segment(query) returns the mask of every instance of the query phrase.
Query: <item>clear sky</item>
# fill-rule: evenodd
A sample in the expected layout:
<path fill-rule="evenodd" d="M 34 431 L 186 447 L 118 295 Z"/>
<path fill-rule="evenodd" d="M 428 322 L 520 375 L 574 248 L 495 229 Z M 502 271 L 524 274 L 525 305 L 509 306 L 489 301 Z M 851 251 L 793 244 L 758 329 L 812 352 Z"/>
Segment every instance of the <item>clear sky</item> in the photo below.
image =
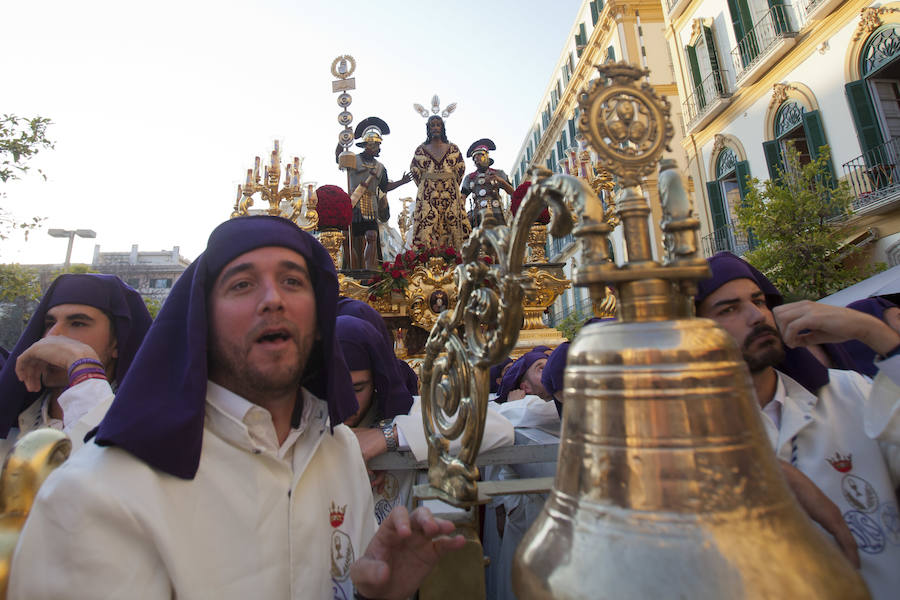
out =
<path fill-rule="evenodd" d="M 90 0 L 19 0 L 4 3 L 1 113 L 52 118 L 48 135 L 57 146 L 37 156 L 24 180 L 0 185 L 3 207 L 19 219 L 46 215 L 45 228 L 34 233 L 27 243 L 18 237 L 0 245 L 0 262 L 59 263 L 64 259 L 66 241 L 47 236 L 46 228 L 95 229 L 97 240 L 76 239 L 72 262 L 90 262 L 95 242 L 105 251 L 127 251 L 135 242 L 143 250 L 170 249 L 178 244 L 186 258 L 195 259 L 215 225 L 230 216 L 238 185 L 258 154 L 266 163 L 275 137 L 282 141 L 283 160 L 303 156 L 303 178 L 311 183 L 346 185 L 346 177 L 334 164 L 339 108 L 331 88 L 330 64 L 336 56 L 350 54 L 358 61 L 351 110 L 355 124 L 369 115 L 381 116 L 391 126 L 380 155 L 393 181 L 407 169 L 415 147 L 424 140 L 424 120 L 412 108 L 413 102 L 429 107 L 432 94 L 460 106 L 447 122 L 448 137 L 464 151 L 477 138 L 490 137 L 496 142 L 495 166 L 510 171 L 574 21 L 582 0 L 376 1 L 307 2 L 296 0 L 137 2 Z M 390 192 L 393 224 L 403 197 L 416 195 L 413 182 Z M 46 182 L 35 172 L 38 167 L 48 175 Z"/>

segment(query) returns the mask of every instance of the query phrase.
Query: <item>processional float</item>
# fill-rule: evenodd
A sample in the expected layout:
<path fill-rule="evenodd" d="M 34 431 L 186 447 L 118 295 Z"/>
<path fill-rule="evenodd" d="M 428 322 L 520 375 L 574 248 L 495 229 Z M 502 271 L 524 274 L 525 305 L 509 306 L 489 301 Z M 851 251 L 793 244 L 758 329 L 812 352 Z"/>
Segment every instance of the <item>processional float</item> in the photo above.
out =
<path fill-rule="evenodd" d="M 423 417 L 429 448 L 428 490 L 416 492 L 465 508 L 483 502 L 474 460 L 479 448 L 488 402 L 488 370 L 511 350 L 517 340 L 525 275 L 520 271 L 529 223 L 547 205 L 552 210 L 551 233 L 564 236 L 573 226 L 572 212 L 579 217 L 573 233 L 583 246 L 575 281 L 599 301 L 610 282 L 618 291 L 619 320 L 584 326 L 569 349 L 564 381 L 564 408 L 556 477 L 547 502 L 517 550 L 512 576 L 515 593 L 520 599 L 579 598 L 867 598 L 862 578 L 803 513 L 783 480 L 760 419 L 750 377 L 738 348 L 727 333 L 710 320 L 692 317 L 696 282 L 709 277 L 708 267 L 697 251 L 699 225 L 672 160 L 659 161 L 666 259 L 653 260 L 648 216 L 651 208 L 638 186 L 651 173 L 672 136 L 668 101 L 659 98 L 644 78 L 649 72 L 620 62 L 597 67 L 600 76 L 579 95 L 579 130 L 618 180 L 617 214 L 624 230 L 628 261 L 619 267 L 611 260 L 608 239 L 612 230 L 598 196 L 578 178 L 532 169 L 533 182 L 511 227 L 477 228 L 463 248 L 464 263 L 456 268 L 459 302 L 453 311 L 441 315 L 430 334 L 421 373 Z M 462 439 L 462 451 L 452 456 L 447 440 Z M 480 259 L 484 254 L 497 257 L 492 265 Z"/>

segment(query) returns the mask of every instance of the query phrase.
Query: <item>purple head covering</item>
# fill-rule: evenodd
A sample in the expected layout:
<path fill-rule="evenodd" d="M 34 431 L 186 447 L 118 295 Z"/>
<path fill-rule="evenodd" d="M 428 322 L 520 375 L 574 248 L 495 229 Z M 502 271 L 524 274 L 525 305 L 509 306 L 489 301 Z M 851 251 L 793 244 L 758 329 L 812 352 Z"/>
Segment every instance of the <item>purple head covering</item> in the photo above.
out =
<path fill-rule="evenodd" d="M 0 369 L 1 371 L 9 355 L 9 351 L 5 348 L 1 346 L 0 347 Z"/>
<path fill-rule="evenodd" d="M 504 367 L 514 361 L 512 358 L 508 357 L 501 362 L 491 367 L 489 371 L 490 387 L 490 393 L 497 393 L 501 384 L 496 381 L 501 377 Z"/>
<path fill-rule="evenodd" d="M 28 393 L 23 383 L 16 377 L 15 366 L 18 356 L 43 337 L 45 316 L 48 310 L 62 304 L 79 304 L 91 306 L 105 312 L 111 318 L 117 341 L 118 355 L 112 381 L 121 381 L 128 370 L 152 320 L 140 295 L 116 276 L 99 274 L 62 274 L 54 280 L 42 298 L 36 310 L 6 361 L 0 374 L 0 437 L 6 437 L 10 428 L 16 425 L 18 416 L 41 393 Z"/>
<path fill-rule="evenodd" d="M 365 320 L 346 315 L 338 315 L 336 322 L 336 337 L 347 365 L 350 371 L 368 370 L 372 372 L 374 387 L 374 399 L 378 418 L 392 418 L 399 414 L 408 414 L 412 404 L 411 394 L 407 394 L 409 401 L 395 404 L 390 393 L 395 382 L 391 379 L 397 376 L 394 356 L 384 354 L 381 334 Z"/>
<path fill-rule="evenodd" d="M 567 358 L 567 354 L 570 343 L 564 342 L 555 348 L 549 357 L 542 373 L 541 382 L 545 389 L 552 397 L 558 411 L 561 417 L 561 403 L 556 399 L 555 394 L 563 388 L 564 374 Z"/>
<path fill-rule="evenodd" d="M 385 356 L 395 357 L 393 346 L 393 339 L 382 316 L 374 308 L 362 301 L 344 297 L 340 297 L 337 303 L 337 315 L 352 316 L 367 322 L 374 327 L 382 339 L 381 353 Z M 405 380 L 396 363 L 392 361 L 390 365 L 384 366 L 389 375 L 390 386 L 389 399 L 385 405 L 399 411 L 394 414 L 406 414 L 412 405 L 412 394 L 406 385 Z"/>
<path fill-rule="evenodd" d="M 712 272 L 712 277 L 698 283 L 698 291 L 695 297 L 695 306 L 699 307 L 703 300 L 723 285 L 733 280 L 744 278 L 756 283 L 765 296 L 767 305 L 770 309 L 783 304 L 783 297 L 774 285 L 758 270 L 742 259 L 729 252 L 720 252 L 706 260 Z M 795 380 L 815 395 L 829 380 L 828 369 L 817 360 L 807 349 L 802 347 L 791 348 L 785 347 L 785 360 L 777 366 L 778 370 Z"/>
<path fill-rule="evenodd" d="M 419 377 L 413 368 L 405 361 L 399 358 L 396 358 L 396 366 L 399 374 L 403 379 L 405 386 L 412 396 L 419 395 Z"/>
<path fill-rule="evenodd" d="M 533 350 L 518 358 L 502 378 L 496 402 L 501 403 L 505 402 L 509 393 L 513 390 L 518 388 L 521 380 L 533 363 L 540 359 L 546 359 L 547 355 L 543 352 L 537 352 Z"/>
<path fill-rule="evenodd" d="M 286 219 L 268 216 L 252 216 L 229 220 L 218 226 L 210 235 L 206 249 L 179 278 L 149 331 L 131 369 L 118 389 L 117 397 L 100 426 L 95 439 L 99 445 L 117 445 L 154 468 L 184 479 L 193 479 L 199 465 L 207 389 L 208 331 L 207 297 L 222 269 L 235 258 L 257 248 L 274 246 L 291 249 L 305 258 L 314 289 L 318 338 L 303 375 L 302 386 L 317 397 L 327 400 L 332 428 L 357 411 L 357 407 L 348 371 L 334 334 L 338 285 L 332 259 L 315 238 Z"/>
<path fill-rule="evenodd" d="M 827 344 L 830 355 L 832 350 L 831 346 L 835 346 L 846 352 L 850 359 L 850 364 L 845 367 L 873 377 L 877 374 L 878 368 L 873 364 L 877 354 L 867 345 L 857 340 L 850 340 L 840 344 Z M 884 312 L 891 308 L 898 308 L 897 305 L 883 298 L 877 297 L 870 297 L 850 303 L 846 307 L 872 315 L 880 320 L 884 320 Z"/>
<path fill-rule="evenodd" d="M 698 289 L 695 299 L 695 305 L 699 307 L 703 300 L 726 283 L 733 280 L 743 278 L 749 279 L 755 282 L 765 294 L 767 304 L 770 309 L 783 304 L 783 296 L 767 278 L 754 267 L 742 259 L 731 253 L 723 251 L 706 260 L 712 272 L 712 278 L 698 282 Z"/>

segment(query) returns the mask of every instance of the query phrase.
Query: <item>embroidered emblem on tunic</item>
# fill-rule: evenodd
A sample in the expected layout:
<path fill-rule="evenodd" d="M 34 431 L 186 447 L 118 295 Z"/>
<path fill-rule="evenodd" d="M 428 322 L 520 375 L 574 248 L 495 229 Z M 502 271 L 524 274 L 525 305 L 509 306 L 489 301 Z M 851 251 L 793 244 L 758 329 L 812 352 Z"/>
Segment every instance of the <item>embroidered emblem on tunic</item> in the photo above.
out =
<path fill-rule="evenodd" d="M 871 512 L 877 509 L 879 504 L 878 497 L 873 486 L 860 477 L 850 474 L 844 476 L 841 482 L 841 487 L 843 495 L 851 507 L 866 513 Z"/>
<path fill-rule="evenodd" d="M 382 494 L 387 500 L 393 502 L 397 497 L 399 493 L 399 482 L 396 476 L 391 473 L 386 473 L 384 479 Z"/>
<path fill-rule="evenodd" d="M 833 468 L 842 473 L 846 473 L 852 470 L 852 454 L 848 454 L 847 456 L 843 456 L 836 452 L 833 458 L 825 458 Z"/>
<path fill-rule="evenodd" d="M 349 575 L 350 567 L 354 561 L 354 552 L 351 538 L 344 532 L 338 529 L 343 523 L 347 505 L 342 506 L 336 505 L 332 500 L 329 516 L 330 525 L 334 528 L 331 537 L 331 574 L 334 580 L 339 581 L 346 580 Z"/>
<path fill-rule="evenodd" d="M 881 505 L 880 515 L 886 536 L 893 545 L 900 545 L 900 512 L 898 512 L 898 507 L 896 503 L 888 502 Z"/>
<path fill-rule="evenodd" d="M 859 550 L 868 554 L 879 554 L 885 549 L 885 536 L 878 523 L 867 514 L 857 511 L 848 511 L 843 517 L 855 539 Z"/>

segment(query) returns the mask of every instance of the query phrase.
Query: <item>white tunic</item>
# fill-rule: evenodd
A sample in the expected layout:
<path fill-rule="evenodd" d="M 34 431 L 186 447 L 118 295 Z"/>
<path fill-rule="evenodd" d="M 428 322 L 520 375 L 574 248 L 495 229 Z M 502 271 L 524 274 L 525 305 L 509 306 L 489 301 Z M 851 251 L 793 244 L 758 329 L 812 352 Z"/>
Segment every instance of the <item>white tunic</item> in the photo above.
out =
<path fill-rule="evenodd" d="M 22 411 L 18 418 L 18 428 L 11 428 L 5 439 L 0 439 L 0 457 L 5 457 L 17 440 L 27 433 L 36 429 L 48 427 L 60 430 L 69 436 L 73 445 L 73 452 L 82 447 L 84 436 L 101 422 L 113 400 L 113 392 L 108 381 L 100 379 L 89 379 L 67 389 L 58 397 L 58 402 L 63 412 L 63 420 L 54 419 L 49 416 L 48 407 L 49 394 L 43 394 Z"/>
<path fill-rule="evenodd" d="M 155 470 L 121 449 L 88 444 L 49 477 L 41 489 L 14 555 L 9 598 L 37 599 L 48 598 L 353 598 L 348 568 L 364 551 L 375 532 L 372 497 L 356 436 L 342 424 L 329 433 L 327 404 L 305 392 L 301 424 L 281 448 L 275 448 L 260 434 L 259 413 L 246 409 L 243 416 L 234 412 L 245 400 L 210 382 L 208 389 L 201 459 L 195 479 L 187 481 Z"/>
<path fill-rule="evenodd" d="M 873 599 L 897 598 L 900 587 L 900 517 L 895 490 L 900 478 L 900 463 L 897 459 L 900 445 L 900 390 L 887 375 L 896 372 L 900 356 L 883 362 L 873 386 L 865 377 L 851 371 L 829 370 L 829 383 L 821 388 L 816 397 L 791 378 L 779 372 L 776 393 L 772 401 L 781 404 L 778 427 L 769 414 L 763 412 L 763 421 L 778 457 L 792 464 L 805 474 L 838 506 L 857 542 L 862 566 L 860 572 L 870 589 Z"/>

